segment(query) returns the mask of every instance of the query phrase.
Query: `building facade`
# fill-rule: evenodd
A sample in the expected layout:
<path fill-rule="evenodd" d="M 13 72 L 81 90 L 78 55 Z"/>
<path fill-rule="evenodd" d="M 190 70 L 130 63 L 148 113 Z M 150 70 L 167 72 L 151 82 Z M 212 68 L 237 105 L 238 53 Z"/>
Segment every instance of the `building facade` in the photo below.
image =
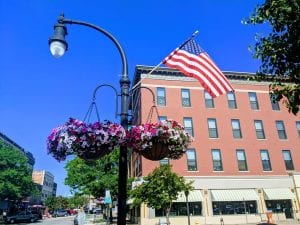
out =
<path fill-rule="evenodd" d="M 54 181 L 54 177 L 50 172 L 43 170 L 34 170 L 32 176 L 33 181 L 39 185 L 40 185 L 41 193 L 40 199 L 41 203 L 44 203 L 47 198 L 52 196 L 56 196 L 56 193 L 57 185 Z"/>
<path fill-rule="evenodd" d="M 131 105 L 133 113 L 133 124 L 145 123 L 149 118 L 153 121 L 158 120 L 173 119 L 181 123 L 195 139 L 183 157 L 178 160 L 164 159 L 160 161 L 150 161 L 134 153 L 131 158 L 130 172 L 133 177 L 140 178 L 146 175 L 159 165 L 167 163 L 171 164 L 174 171 L 188 180 L 192 180 L 195 190 L 189 194 L 189 210 L 191 214 L 191 224 L 218 224 L 221 218 L 227 224 L 255 223 L 266 219 L 267 212 L 273 212 L 273 220 L 290 220 L 300 218 L 299 210 L 300 178 L 300 117 L 289 113 L 282 103 L 273 103 L 269 94 L 269 81 L 249 81 L 249 77 L 255 74 L 232 72 L 224 72 L 234 87 L 235 91 L 213 99 L 196 80 L 185 76 L 176 70 L 165 68 L 160 68 L 154 71 L 151 75 L 147 75 L 153 67 L 137 66 L 134 77 L 133 84 L 143 88 L 138 88 L 134 93 Z M 141 224 L 156 224 L 163 215 L 163 211 L 151 209 L 144 205 L 131 211 L 132 219 Z M 173 204 L 171 212 L 171 224 L 187 224 L 187 213 L 185 197 L 180 196 Z M 153 105 L 153 94 L 147 89 L 151 89 L 155 98 L 158 115 L 150 115 L 150 110 Z"/>
<path fill-rule="evenodd" d="M 4 134 L 0 132 L 0 144 L 1 142 L 18 150 L 23 154 L 25 155 L 28 160 L 28 164 L 31 169 L 32 171 L 35 163 L 35 159 L 31 153 L 27 151 L 19 145 L 14 141 L 8 137 Z"/>

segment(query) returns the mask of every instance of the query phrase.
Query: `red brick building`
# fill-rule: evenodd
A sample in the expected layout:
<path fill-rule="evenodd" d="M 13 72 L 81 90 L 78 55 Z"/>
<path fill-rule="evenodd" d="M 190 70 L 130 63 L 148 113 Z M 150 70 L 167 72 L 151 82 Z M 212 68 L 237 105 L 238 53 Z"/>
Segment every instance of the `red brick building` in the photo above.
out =
<path fill-rule="evenodd" d="M 229 93 L 214 99 L 205 91 L 197 80 L 186 77 L 176 70 L 165 68 L 159 68 L 150 75 L 147 75 L 153 67 L 137 66 L 133 83 L 145 88 L 140 88 L 134 93 L 132 107 L 134 115 L 133 124 L 143 123 L 147 121 L 153 101 L 153 96 L 147 88 L 151 89 L 154 94 L 159 118 L 153 112 L 152 121 L 160 119 L 174 119 L 183 125 L 194 136 L 194 141 L 183 157 L 178 160 L 172 160 L 150 161 L 133 153 L 131 160 L 131 175 L 135 177 L 141 177 L 146 175 L 162 163 L 171 163 L 174 171 L 189 180 L 194 180 L 194 190 L 189 197 L 192 224 L 199 223 L 215 224 L 220 222 L 221 216 L 225 223 L 243 223 L 258 222 L 266 218 L 266 212 L 271 211 L 276 215 L 275 220 L 300 219 L 299 208 L 300 182 L 300 117 L 289 113 L 283 104 L 272 103 L 269 94 L 269 81 L 258 82 L 247 79 L 254 74 L 235 72 L 224 72 L 235 89 L 235 93 Z M 155 224 L 163 214 L 161 211 L 148 208 L 143 205 L 131 212 L 135 220 L 142 224 Z M 185 199 L 180 197 L 173 205 L 171 220 L 172 224 L 187 224 L 186 207 Z"/>

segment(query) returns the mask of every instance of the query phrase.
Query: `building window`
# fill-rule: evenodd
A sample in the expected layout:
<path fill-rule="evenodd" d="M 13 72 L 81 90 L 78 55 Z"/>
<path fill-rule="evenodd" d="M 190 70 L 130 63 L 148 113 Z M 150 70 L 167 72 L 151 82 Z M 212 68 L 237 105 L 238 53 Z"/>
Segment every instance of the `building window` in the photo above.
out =
<path fill-rule="evenodd" d="M 208 121 L 209 137 L 212 138 L 218 138 L 218 134 L 217 127 L 216 119 L 212 118 L 209 118 Z"/>
<path fill-rule="evenodd" d="M 160 106 L 166 106 L 166 93 L 165 88 L 159 87 L 157 87 L 157 104 Z"/>
<path fill-rule="evenodd" d="M 257 139 L 265 139 L 265 135 L 262 121 L 260 120 L 255 120 L 254 122 L 256 134 Z"/>
<path fill-rule="evenodd" d="M 192 118 L 188 117 L 184 117 L 183 120 L 185 130 L 192 136 L 194 136 L 193 129 L 193 125 Z"/>
<path fill-rule="evenodd" d="M 285 163 L 286 170 L 294 170 L 294 167 L 292 158 L 290 150 L 283 150 L 282 152 L 284 161 Z"/>
<path fill-rule="evenodd" d="M 160 165 L 169 165 L 169 159 L 167 158 L 165 158 L 159 161 L 160 163 Z"/>
<path fill-rule="evenodd" d="M 214 101 L 211 95 L 206 91 L 204 91 L 205 103 L 206 108 L 214 108 Z"/>
<path fill-rule="evenodd" d="M 274 95 L 270 95 L 270 99 L 272 108 L 272 110 L 276 110 L 276 111 L 280 110 L 279 104 L 277 100 L 276 102 L 276 96 Z"/>
<path fill-rule="evenodd" d="M 240 127 L 240 123 L 238 119 L 232 119 L 231 122 L 233 134 L 234 139 L 235 138 L 242 138 L 241 128 Z"/>
<path fill-rule="evenodd" d="M 161 121 L 162 122 L 167 120 L 167 116 L 158 116 L 158 121 Z"/>
<path fill-rule="evenodd" d="M 228 107 L 232 109 L 236 109 L 237 107 L 236 101 L 235 94 L 234 92 L 228 92 L 227 95 L 228 103 Z"/>
<path fill-rule="evenodd" d="M 193 149 L 188 149 L 186 152 L 187 159 L 187 163 L 188 171 L 197 171 L 197 166 L 196 151 Z"/>
<path fill-rule="evenodd" d="M 248 171 L 247 163 L 245 153 L 246 152 L 242 149 L 237 149 L 236 152 L 237 159 L 239 172 L 240 171 Z"/>
<path fill-rule="evenodd" d="M 169 215 L 173 217 L 174 216 L 187 216 L 187 211 L 186 202 L 173 202 L 171 208 L 170 213 Z M 202 214 L 202 203 L 200 202 L 189 202 L 189 212 L 191 216 L 201 216 Z M 155 217 L 165 217 L 165 210 L 161 208 L 162 209 L 156 209 L 155 212 Z"/>
<path fill-rule="evenodd" d="M 246 200 L 248 201 L 226 201 L 222 202 L 214 201 L 212 203 L 213 211 L 213 215 L 221 215 L 246 214 L 244 213 L 251 214 L 256 214 L 257 212 L 257 203 L 256 201 L 252 201 Z"/>
<path fill-rule="evenodd" d="M 212 149 L 212 153 L 213 169 L 215 171 L 223 171 L 222 161 L 221 154 L 221 153 L 219 149 Z"/>
<path fill-rule="evenodd" d="M 250 103 L 251 109 L 258 110 L 259 108 L 259 106 L 256 94 L 255 92 L 249 92 L 248 94 Z"/>
<path fill-rule="evenodd" d="M 296 127 L 298 134 L 299 139 L 300 137 L 300 121 L 296 121 Z"/>
<path fill-rule="evenodd" d="M 262 162 L 262 166 L 264 171 L 271 171 L 272 169 L 270 160 L 268 150 L 261 150 L 260 153 Z"/>
<path fill-rule="evenodd" d="M 287 139 L 287 137 L 284 124 L 283 121 L 276 121 L 276 126 L 278 133 L 279 139 Z"/>
<path fill-rule="evenodd" d="M 189 107 L 191 106 L 190 95 L 190 90 L 188 89 L 181 89 L 181 93 L 182 105 L 184 107 Z"/>

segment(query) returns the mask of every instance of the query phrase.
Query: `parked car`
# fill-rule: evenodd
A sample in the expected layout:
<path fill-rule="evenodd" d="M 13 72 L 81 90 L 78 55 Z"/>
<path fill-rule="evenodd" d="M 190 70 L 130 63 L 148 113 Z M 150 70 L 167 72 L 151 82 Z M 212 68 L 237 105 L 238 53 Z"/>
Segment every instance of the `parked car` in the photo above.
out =
<path fill-rule="evenodd" d="M 5 223 L 10 223 L 12 224 L 16 222 L 31 222 L 31 223 L 35 222 L 39 219 L 37 214 L 32 214 L 31 212 L 27 211 L 21 211 L 16 214 L 12 215 L 8 215 L 4 216 L 4 219 Z"/>
<path fill-rule="evenodd" d="M 93 214 L 100 214 L 101 212 L 101 208 L 93 208 L 92 211 Z"/>
<path fill-rule="evenodd" d="M 54 211 L 52 216 L 55 217 L 61 217 L 68 216 L 68 214 L 67 210 L 61 209 Z"/>
<path fill-rule="evenodd" d="M 76 215 L 77 213 L 77 211 L 73 209 L 68 209 L 67 212 L 68 215 Z"/>

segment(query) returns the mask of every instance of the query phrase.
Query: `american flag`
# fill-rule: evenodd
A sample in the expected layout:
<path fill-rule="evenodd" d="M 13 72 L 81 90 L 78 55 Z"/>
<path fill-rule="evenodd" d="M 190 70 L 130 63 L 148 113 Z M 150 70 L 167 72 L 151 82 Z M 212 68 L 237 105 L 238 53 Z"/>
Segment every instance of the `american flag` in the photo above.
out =
<path fill-rule="evenodd" d="M 190 39 L 185 43 L 181 46 L 176 49 L 162 61 L 168 67 L 177 69 L 187 76 L 192 77 L 196 79 L 201 83 L 204 88 L 212 97 L 216 97 L 226 93 L 234 90 L 230 83 L 226 77 L 215 64 L 206 52 L 192 39 Z"/>

